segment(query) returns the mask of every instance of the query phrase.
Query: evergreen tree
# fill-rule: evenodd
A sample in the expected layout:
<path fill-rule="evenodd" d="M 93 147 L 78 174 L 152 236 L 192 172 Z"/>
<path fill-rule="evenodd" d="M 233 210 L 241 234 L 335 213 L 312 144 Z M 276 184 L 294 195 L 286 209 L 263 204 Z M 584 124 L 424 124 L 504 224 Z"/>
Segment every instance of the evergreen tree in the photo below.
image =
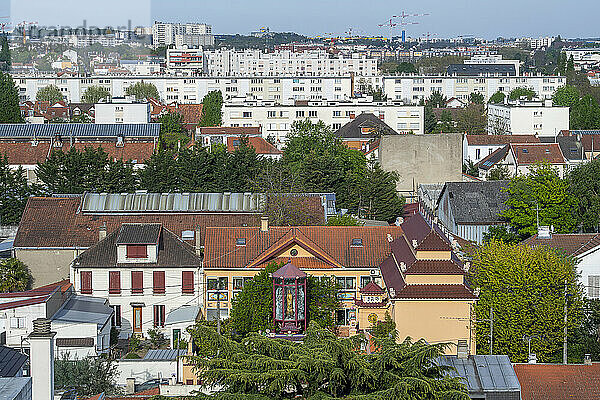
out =
<path fill-rule="evenodd" d="M 437 131 L 437 119 L 430 105 L 426 105 L 424 108 L 424 127 L 425 133 L 436 133 Z"/>
<path fill-rule="evenodd" d="M 6 71 L 4 72 L 10 71 L 11 65 L 11 55 L 9 47 L 8 40 L 6 35 L 2 34 L 0 37 L 0 71 Z"/>
<path fill-rule="evenodd" d="M 235 192 L 248 192 L 252 190 L 252 185 L 259 175 L 262 165 L 261 161 L 257 155 L 255 149 L 249 145 L 248 137 L 242 137 L 239 144 L 233 152 L 228 155 L 225 174 L 227 185 L 230 191 Z"/>
<path fill-rule="evenodd" d="M 185 130 L 183 123 L 183 116 L 178 113 L 167 113 L 159 117 L 157 121 L 161 124 L 160 137 L 160 142 L 161 148 L 168 150 L 177 151 L 186 146 L 191 140 L 190 136 Z"/>
<path fill-rule="evenodd" d="M 212 91 L 205 96 L 203 100 L 203 104 L 201 120 L 199 125 L 204 127 L 217 126 L 221 126 L 222 122 L 222 108 L 223 102 L 222 93 L 219 91 Z"/>
<path fill-rule="evenodd" d="M 179 188 L 179 184 L 181 173 L 179 169 L 175 154 L 167 150 L 158 150 L 150 159 L 146 161 L 144 168 L 139 172 L 140 182 L 140 187 L 145 190 L 156 193 L 162 193 L 175 192 Z"/>
<path fill-rule="evenodd" d="M 37 91 L 36 100 L 39 101 L 44 101 L 49 102 L 52 104 L 64 100 L 64 96 L 60 90 L 56 85 L 49 85 Z"/>
<path fill-rule="evenodd" d="M 33 279 L 27 266 L 19 260 L 15 258 L 0 261 L 0 293 L 7 293 L 23 291 L 30 289 Z"/>
<path fill-rule="evenodd" d="M 446 106 L 447 98 L 439 91 L 434 91 L 426 101 L 425 104 L 433 108 L 446 108 Z"/>
<path fill-rule="evenodd" d="M 19 93 L 10 74 L 0 72 L 0 123 L 23 123 L 24 121 L 19 105 Z"/>
<path fill-rule="evenodd" d="M 0 225 L 18 225 L 29 197 L 40 193 L 40 189 L 37 185 L 29 184 L 26 177 L 25 171 L 21 168 L 14 170 L 9 166 L 7 157 L 0 154 Z"/>
<path fill-rule="evenodd" d="M 397 194 L 396 187 L 398 177 L 396 173 L 384 171 L 378 162 L 370 162 L 363 183 L 359 187 L 358 195 L 360 204 L 359 215 L 372 220 L 380 220 L 390 222 L 394 222 L 398 216 L 402 215 L 405 200 Z"/>
<path fill-rule="evenodd" d="M 480 104 L 480 105 L 484 104 L 484 95 L 480 93 L 476 92 L 474 92 L 470 94 L 469 99 L 470 103 L 475 104 Z"/>
<path fill-rule="evenodd" d="M 503 92 L 498 91 L 491 96 L 488 102 L 488 103 L 493 104 L 503 104 L 506 96 Z"/>

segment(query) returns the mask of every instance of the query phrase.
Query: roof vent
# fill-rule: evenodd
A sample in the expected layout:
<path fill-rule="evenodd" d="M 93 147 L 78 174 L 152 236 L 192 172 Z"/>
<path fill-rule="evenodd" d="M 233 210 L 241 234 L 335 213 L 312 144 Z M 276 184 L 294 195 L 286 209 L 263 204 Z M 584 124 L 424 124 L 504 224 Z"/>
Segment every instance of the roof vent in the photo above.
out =
<path fill-rule="evenodd" d="M 407 268 L 406 264 L 404 263 L 406 262 L 400 262 L 400 268 L 402 272 L 405 272 Z"/>
<path fill-rule="evenodd" d="M 528 357 L 528 363 L 531 364 L 536 364 L 537 362 L 537 355 L 534 353 L 530 353 Z"/>
<path fill-rule="evenodd" d="M 457 350 L 457 357 L 460 359 L 464 359 L 468 358 L 469 352 L 468 340 L 460 339 L 459 341 L 458 339 Z"/>
<path fill-rule="evenodd" d="M 416 239 L 414 239 L 413 238 L 412 243 L 413 248 L 414 248 L 418 247 L 418 243 Z"/>
<path fill-rule="evenodd" d="M 41 318 L 39 318 L 33 321 L 33 333 L 39 335 L 46 335 L 51 333 L 51 321 L 47 319 Z"/>
<path fill-rule="evenodd" d="M 465 272 L 468 272 L 470 268 L 470 262 L 465 262 L 463 268 Z"/>
<path fill-rule="evenodd" d="M 389 290 L 391 297 L 396 297 L 396 293 L 394 288 L 392 287 L 390 287 Z"/>
<path fill-rule="evenodd" d="M 388 243 L 389 241 L 390 243 L 393 242 L 393 238 L 391 234 L 388 233 L 387 236 Z"/>
<path fill-rule="evenodd" d="M 591 354 L 585 354 L 583 364 L 586 365 L 592 365 L 592 363 Z"/>
<path fill-rule="evenodd" d="M 539 226 L 538 229 L 538 238 L 541 239 L 551 239 L 552 237 L 551 228 L 548 226 Z"/>

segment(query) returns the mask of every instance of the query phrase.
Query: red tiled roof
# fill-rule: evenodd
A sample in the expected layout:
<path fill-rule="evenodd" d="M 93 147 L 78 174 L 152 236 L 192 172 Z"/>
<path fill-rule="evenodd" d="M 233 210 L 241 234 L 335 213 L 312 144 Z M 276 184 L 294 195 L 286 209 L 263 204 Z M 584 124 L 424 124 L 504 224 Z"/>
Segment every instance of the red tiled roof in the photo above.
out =
<path fill-rule="evenodd" d="M 358 291 L 362 294 L 372 294 L 377 295 L 384 294 L 385 292 L 379 285 L 372 281 Z"/>
<path fill-rule="evenodd" d="M 416 250 L 425 251 L 446 251 L 451 250 L 451 247 L 447 240 L 438 232 L 432 229 L 429 234 L 418 244 Z"/>
<path fill-rule="evenodd" d="M 463 284 L 416 284 L 414 285 L 407 285 L 401 290 L 396 292 L 394 298 L 399 299 L 476 299 L 477 297 Z"/>
<path fill-rule="evenodd" d="M 465 271 L 455 262 L 451 260 L 417 260 L 411 265 L 410 265 L 406 271 L 406 274 L 424 274 L 447 275 L 464 275 Z"/>
<path fill-rule="evenodd" d="M 600 135 L 594 134 L 592 135 L 581 135 L 581 142 L 586 152 L 591 152 L 592 150 L 592 145 L 593 147 L 593 151 L 600 151 Z"/>
<path fill-rule="evenodd" d="M 338 267 L 357 267 L 372 268 L 380 265 L 382 261 L 391 254 L 390 246 L 388 240 L 388 234 L 395 238 L 401 237 L 402 231 L 400 227 L 346 227 L 309 226 L 305 227 L 270 227 L 268 232 L 261 232 L 260 228 L 250 227 L 244 227 L 208 228 L 206 234 L 204 268 L 237 268 L 258 266 L 281 257 L 280 255 L 295 245 L 299 245 L 321 261 L 319 265 L 325 264 Z M 364 246 L 352 246 L 353 238 L 361 238 Z M 243 237 L 246 241 L 246 246 L 237 246 L 235 241 Z"/>
<path fill-rule="evenodd" d="M 159 223 L 172 232 L 178 235 L 185 230 L 194 230 L 199 226 L 201 230 L 201 243 L 204 243 L 207 226 L 258 226 L 260 222 L 260 216 L 256 214 L 168 213 L 106 214 L 82 213 L 79 209 L 82 197 L 32 197 L 28 201 L 15 238 L 14 246 L 18 248 L 71 248 L 78 247 L 87 248 L 98 242 L 99 236 L 99 228 L 105 224 L 109 233 L 120 227 L 124 223 Z"/>
<path fill-rule="evenodd" d="M 545 143 L 543 144 L 511 144 L 511 149 L 519 165 L 530 165 L 539 162 L 547 162 L 551 164 L 565 164 L 565 159 L 558 143 Z"/>
<path fill-rule="evenodd" d="M 152 156 L 155 147 L 153 142 L 131 142 L 125 141 L 124 146 L 118 148 L 114 142 L 76 142 L 72 147 L 80 151 L 84 151 L 86 147 L 93 148 L 102 148 L 108 155 L 111 160 L 135 161 L 140 164 Z M 34 165 L 44 162 L 50 154 L 51 146 L 50 141 L 40 141 L 36 146 L 32 146 L 31 141 L 0 141 L 0 155 L 5 154 L 8 158 L 10 165 Z M 71 147 L 70 143 L 64 143 L 62 147 L 54 147 L 51 151 L 57 151 L 68 152 Z"/>
<path fill-rule="evenodd" d="M 72 285 L 68 280 L 65 280 L 30 290 L 21 292 L 5 293 L 0 294 L 0 298 L 7 299 L 15 299 L 12 301 L 6 301 L 0 304 L 0 310 L 14 309 L 15 308 L 44 303 L 48 300 L 51 294 L 58 290 L 62 293 L 66 292 Z"/>
<path fill-rule="evenodd" d="M 539 138 L 533 135 L 466 135 L 468 145 L 473 145 L 475 146 L 480 145 L 484 146 L 495 145 L 504 145 L 512 143 L 540 143 Z"/>
<path fill-rule="evenodd" d="M 355 300 L 355 305 L 356 305 L 363 308 L 382 308 L 387 306 L 388 305 L 387 301 L 372 303 L 368 303 L 361 300 Z"/>
<path fill-rule="evenodd" d="M 522 400 L 556 400 L 560 399 L 579 400 L 593 400 L 600 399 L 600 363 L 594 363 L 591 365 L 571 365 L 549 364 L 514 364 L 513 367 L 519 381 L 521 388 L 521 396 Z"/>
<path fill-rule="evenodd" d="M 257 154 L 262 155 L 282 155 L 283 152 L 260 136 L 252 136 L 247 138 L 248 140 L 248 145 L 254 148 Z M 227 150 L 232 153 L 237 147 L 233 142 L 237 140 L 241 140 L 241 137 L 227 137 Z"/>
<path fill-rule="evenodd" d="M 158 387 L 153 388 L 138 392 L 134 394 L 128 395 L 115 396 L 107 397 L 106 400 L 146 400 L 156 396 L 160 395 L 160 388 Z"/>
<path fill-rule="evenodd" d="M 261 126 L 257 127 L 201 127 L 200 130 L 201 135 L 231 135 L 242 136 L 240 135 L 252 136 L 261 135 Z"/>
<path fill-rule="evenodd" d="M 547 246 L 565 251 L 568 255 L 577 256 L 599 246 L 600 246 L 600 234 L 552 234 L 551 238 L 547 239 L 539 238 L 537 234 L 529 238 L 522 242 L 530 246 Z"/>
<path fill-rule="evenodd" d="M 202 109 L 203 105 L 201 104 L 178 104 L 176 112 L 181 115 L 182 115 L 183 119 L 183 123 L 197 125 L 200 121 L 202 113 Z"/>

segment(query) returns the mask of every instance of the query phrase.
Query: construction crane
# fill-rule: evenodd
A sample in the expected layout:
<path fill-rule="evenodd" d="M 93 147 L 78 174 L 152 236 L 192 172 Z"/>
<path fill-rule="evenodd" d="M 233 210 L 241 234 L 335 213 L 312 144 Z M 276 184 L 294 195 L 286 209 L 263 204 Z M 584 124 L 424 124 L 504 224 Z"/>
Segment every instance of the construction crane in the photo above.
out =
<path fill-rule="evenodd" d="M 403 11 L 398 15 L 394 15 L 393 18 L 400 18 L 401 20 L 399 24 L 399 25 L 403 26 L 414 25 L 420 24 L 418 22 L 414 22 L 406 21 L 407 18 L 422 17 L 431 15 L 428 13 L 414 14 L 410 14 L 406 13 Z M 406 39 L 406 31 L 404 28 L 402 31 L 402 42 L 405 43 Z"/>
<path fill-rule="evenodd" d="M 12 27 L 11 26 L 10 20 L 9 22 L 0 22 L 0 27 L 2 35 L 4 35 L 6 31 L 6 28 Z M 3 19 L 8 19 L 11 17 L 7 16 L 0 16 L 0 20 Z"/>
<path fill-rule="evenodd" d="M 390 31 L 390 41 L 392 40 L 393 36 L 393 28 L 397 26 L 397 23 L 393 22 L 393 20 L 394 16 L 384 23 L 380 24 L 377 25 L 380 27 L 389 27 Z"/>
<path fill-rule="evenodd" d="M 27 44 L 26 43 L 26 28 L 29 26 L 33 26 L 38 25 L 38 22 L 24 21 L 20 23 L 17 26 L 22 28 L 23 34 L 23 45 Z"/>

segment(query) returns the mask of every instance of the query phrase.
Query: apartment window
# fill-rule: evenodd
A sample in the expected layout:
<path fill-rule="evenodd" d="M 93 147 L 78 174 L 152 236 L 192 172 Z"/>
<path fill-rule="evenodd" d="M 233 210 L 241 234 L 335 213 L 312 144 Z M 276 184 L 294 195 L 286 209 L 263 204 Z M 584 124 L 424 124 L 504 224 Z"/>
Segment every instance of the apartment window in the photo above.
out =
<path fill-rule="evenodd" d="M 228 278 L 226 277 L 222 277 L 218 278 L 208 278 L 207 281 L 207 290 L 212 291 L 221 290 L 227 290 L 228 288 Z"/>
<path fill-rule="evenodd" d="M 296 111 L 296 118 L 303 118 L 305 116 L 305 112 L 301 110 L 300 111 Z"/>
<path fill-rule="evenodd" d="M 360 288 L 364 288 L 365 286 L 371 282 L 373 282 L 381 286 L 381 277 L 377 276 L 361 276 L 360 279 Z"/>
<path fill-rule="evenodd" d="M 341 115 L 341 111 L 337 110 L 334 110 L 333 113 L 333 117 L 340 117 Z"/>
<path fill-rule="evenodd" d="M 589 276 L 588 277 L 588 297 L 592 298 L 596 298 L 600 297 L 600 275 L 591 275 Z"/>
<path fill-rule="evenodd" d="M 341 127 L 341 123 L 334 123 L 333 125 L 332 123 L 332 128 L 334 131 L 340 129 Z"/>
<path fill-rule="evenodd" d="M 147 246 L 133 245 L 127 245 L 126 252 L 126 256 L 127 258 L 136 259 L 146 258 L 148 257 L 147 250 Z"/>
<path fill-rule="evenodd" d="M 481 156 L 481 151 L 480 149 L 476 149 L 476 159 L 479 160 Z"/>
<path fill-rule="evenodd" d="M 354 277 L 337 277 L 336 279 L 336 283 L 338 286 L 340 290 L 353 290 L 357 287 L 355 286 L 356 278 Z"/>
<path fill-rule="evenodd" d="M 154 305 L 154 327 L 164 327 L 165 325 L 165 306 L 163 305 Z"/>
<path fill-rule="evenodd" d="M 336 321 L 337 325 L 343 325 L 345 326 L 350 325 L 351 321 L 355 319 L 356 318 L 356 314 L 355 310 L 347 309 L 342 309 L 340 310 L 336 310 Z"/>
<path fill-rule="evenodd" d="M 242 116 L 244 117 L 242 118 L 251 118 L 252 116 L 252 112 L 243 112 Z"/>
<path fill-rule="evenodd" d="M 243 289 L 246 283 L 252 279 L 253 278 L 247 277 L 234 277 L 233 280 L 233 296 L 234 300 L 235 298 Z"/>
<path fill-rule="evenodd" d="M 24 329 L 25 327 L 25 318 L 23 317 L 11 317 L 10 320 L 10 327 L 14 329 Z"/>
<path fill-rule="evenodd" d="M 131 273 L 132 289 L 132 294 L 143 294 L 143 272 L 141 271 L 132 271 Z"/>
<path fill-rule="evenodd" d="M 112 326 L 119 327 L 121 327 L 122 323 L 121 309 L 121 305 L 112 305 L 111 307 L 113 310 L 113 314 L 111 318 Z"/>
<path fill-rule="evenodd" d="M 194 271 L 182 271 L 182 294 L 194 294 L 195 290 L 194 289 Z"/>
<path fill-rule="evenodd" d="M 109 294 L 120 294 L 121 292 L 121 286 L 120 271 L 109 271 Z"/>
<path fill-rule="evenodd" d="M 92 272 L 90 271 L 81 271 L 80 275 L 81 281 L 81 290 L 80 290 L 82 294 L 92 294 Z"/>
<path fill-rule="evenodd" d="M 311 117 L 312 117 L 316 118 L 317 116 L 317 111 L 315 110 L 311 110 L 308 112 L 308 116 Z"/>
<path fill-rule="evenodd" d="M 267 114 L 267 118 L 276 118 L 276 111 L 268 111 Z"/>
<path fill-rule="evenodd" d="M 165 271 L 154 271 L 153 274 L 153 293 L 156 294 L 165 294 L 166 289 L 165 286 Z"/>

